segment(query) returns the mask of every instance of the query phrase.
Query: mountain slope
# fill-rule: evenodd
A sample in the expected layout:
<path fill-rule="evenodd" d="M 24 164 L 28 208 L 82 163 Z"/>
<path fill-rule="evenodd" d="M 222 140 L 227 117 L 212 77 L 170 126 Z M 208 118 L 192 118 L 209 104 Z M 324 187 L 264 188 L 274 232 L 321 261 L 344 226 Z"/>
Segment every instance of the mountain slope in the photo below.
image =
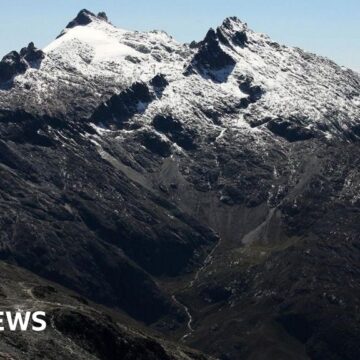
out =
<path fill-rule="evenodd" d="M 297 49 L 279 45 L 264 35 L 253 32 L 237 18 L 228 18 L 216 29 L 211 29 L 200 43 L 180 44 L 164 32 L 156 31 L 146 33 L 119 29 L 109 23 L 106 16 L 82 10 L 53 43 L 39 51 L 31 44 L 20 52 L 7 55 L 0 63 L 1 203 L 1 258 L 78 292 L 83 296 L 125 312 L 168 336 L 223 359 L 290 359 L 357 359 L 360 353 L 357 318 L 359 284 L 357 262 L 359 255 L 359 152 L 360 78 L 356 73 L 338 66 L 329 60 Z"/>
<path fill-rule="evenodd" d="M 43 332 L 4 332 L 0 341 L 0 358 L 5 359 L 95 359 L 113 359 L 117 358 L 138 360 L 142 359 L 185 360 L 195 359 L 193 360 L 211 359 L 199 353 L 163 340 L 156 334 L 148 334 L 143 328 L 120 313 L 115 314 L 108 309 L 89 302 L 78 295 L 56 285 L 45 281 L 28 272 L 2 262 L 0 262 L 1 273 L 0 306 L 2 311 L 18 310 L 25 311 L 45 311 L 47 315 L 47 330 Z"/>

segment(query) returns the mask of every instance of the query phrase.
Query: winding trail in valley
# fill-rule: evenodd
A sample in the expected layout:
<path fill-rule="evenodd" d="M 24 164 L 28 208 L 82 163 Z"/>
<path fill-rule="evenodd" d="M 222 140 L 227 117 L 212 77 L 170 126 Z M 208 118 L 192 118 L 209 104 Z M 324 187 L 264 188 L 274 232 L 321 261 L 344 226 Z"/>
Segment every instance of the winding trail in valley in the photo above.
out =
<path fill-rule="evenodd" d="M 208 266 L 209 266 L 213 263 L 214 255 L 214 254 L 221 244 L 223 240 L 219 236 L 219 240 L 207 256 L 204 261 L 202 266 L 197 270 L 192 280 L 191 280 L 186 288 L 189 289 L 193 287 L 194 285 L 198 280 L 202 272 L 204 272 Z M 185 312 L 188 318 L 187 327 L 187 332 L 182 336 L 181 341 L 185 341 L 194 332 L 193 323 L 194 320 L 189 308 L 187 306 L 177 299 L 175 295 L 171 295 L 174 302 L 184 309 Z"/>
<path fill-rule="evenodd" d="M 220 236 L 219 239 L 217 243 L 208 255 L 204 261 L 203 264 L 198 270 L 195 274 L 195 275 L 192 281 L 190 282 L 188 287 L 191 288 L 199 278 L 200 274 L 209 266 L 213 263 L 213 256 L 214 254 L 221 244 L 222 240 Z"/>
<path fill-rule="evenodd" d="M 188 331 L 185 334 L 181 339 L 183 342 L 188 337 L 194 332 L 194 330 L 192 326 L 193 320 L 193 318 L 188 307 L 182 303 L 177 299 L 175 295 L 173 295 L 172 298 L 174 302 L 178 305 L 183 308 L 188 318 L 187 327 Z"/>

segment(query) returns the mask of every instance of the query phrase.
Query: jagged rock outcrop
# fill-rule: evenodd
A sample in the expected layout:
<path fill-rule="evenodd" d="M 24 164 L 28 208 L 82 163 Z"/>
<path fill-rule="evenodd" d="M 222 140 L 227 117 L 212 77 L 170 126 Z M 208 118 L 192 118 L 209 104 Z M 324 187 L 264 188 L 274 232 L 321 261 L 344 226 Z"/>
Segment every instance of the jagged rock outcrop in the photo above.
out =
<path fill-rule="evenodd" d="M 105 12 L 100 12 L 97 16 L 93 13 L 87 10 L 88 9 L 82 9 L 78 14 L 66 27 L 66 29 L 70 29 L 75 27 L 78 26 L 85 26 L 92 22 L 94 18 L 95 19 L 99 19 L 107 21 L 109 21 Z"/>
<path fill-rule="evenodd" d="M 34 67 L 39 66 L 40 62 L 45 56 L 42 50 L 37 49 L 32 42 L 28 46 L 21 49 L 20 53 L 13 51 L 8 54 L 4 56 L 0 63 L 0 84 L 10 81 L 17 75 L 24 74 L 29 67 Z"/>
<path fill-rule="evenodd" d="M 20 53 L 20 57 L 24 58 L 28 63 L 29 64 L 33 66 L 38 65 L 37 63 L 41 61 L 45 56 L 44 52 L 41 50 L 36 48 L 33 42 L 30 42 L 28 46 L 21 49 Z"/>
<path fill-rule="evenodd" d="M 189 75 L 195 72 L 219 82 L 225 81 L 233 69 L 236 63 L 232 56 L 225 51 L 220 44 L 219 38 L 214 30 L 210 29 L 204 40 L 197 45 L 197 51 L 186 70 L 184 75 Z M 220 73 L 215 73 L 218 71 L 223 71 Z"/>
<path fill-rule="evenodd" d="M 20 55 L 16 51 L 12 51 L 3 58 L 0 63 L 0 80 L 1 82 L 5 82 L 11 80 L 14 76 L 18 74 L 25 73 L 27 66 L 25 62 L 21 59 Z"/>
<path fill-rule="evenodd" d="M 100 124 L 109 128 L 122 129 L 126 127 L 128 122 L 135 114 L 144 112 L 148 106 L 150 102 L 154 100 L 155 96 L 151 93 L 147 84 L 141 83 L 134 83 L 130 87 L 119 94 L 111 97 L 108 101 L 103 104 L 95 111 L 90 120 L 96 124 Z"/>

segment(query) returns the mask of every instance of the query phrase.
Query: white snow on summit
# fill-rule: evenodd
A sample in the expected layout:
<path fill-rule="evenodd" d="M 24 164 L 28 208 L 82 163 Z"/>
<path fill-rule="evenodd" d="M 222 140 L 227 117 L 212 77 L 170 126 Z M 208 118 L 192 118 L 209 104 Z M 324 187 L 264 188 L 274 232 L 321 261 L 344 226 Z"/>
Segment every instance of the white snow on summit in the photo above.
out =
<path fill-rule="evenodd" d="M 48 54 L 52 52 L 61 50 L 63 45 L 72 41 L 77 42 L 78 41 L 91 47 L 94 52 L 94 61 L 98 61 L 105 60 L 109 61 L 115 59 L 127 56 L 140 56 L 138 52 L 126 45 L 122 44 L 120 40 L 100 28 L 89 26 L 84 27 L 80 26 L 71 29 L 55 41 L 44 48 L 44 52 Z M 121 34 L 120 30 L 118 34 Z"/>
<path fill-rule="evenodd" d="M 309 128 L 317 127 L 328 136 L 334 135 L 357 123 L 360 116 L 359 106 L 360 80 L 356 73 L 342 68 L 329 60 L 298 49 L 279 45 L 264 35 L 251 31 L 246 24 L 235 18 L 226 19 L 218 29 L 224 38 L 218 42 L 221 50 L 235 60 L 236 64 L 227 76 L 226 69 L 217 69 L 218 75 L 224 70 L 223 80 L 218 82 L 198 73 L 184 74 L 199 48 L 179 43 L 162 31 L 145 32 L 129 31 L 118 28 L 95 16 L 89 24 L 66 29 L 59 38 L 43 49 L 46 55 L 39 68 L 28 69 L 25 74 L 16 77 L 11 91 L 1 91 L 0 101 L 5 104 L 14 100 L 13 94 L 21 94 L 21 105 L 30 106 L 41 104 L 44 112 L 68 112 L 79 107 L 93 109 L 112 95 L 121 91 L 138 81 L 149 82 L 156 74 L 163 74 L 169 83 L 161 98 L 151 104 L 142 115 L 145 122 L 158 112 L 176 115 L 180 120 L 193 126 L 215 125 L 204 114 L 211 112 L 220 118 L 222 126 L 237 127 L 251 131 L 258 131 L 250 128 L 249 123 L 267 118 L 273 119 L 278 118 L 302 117 L 303 125 Z M 251 79 L 252 85 L 260 87 L 264 92 L 260 99 L 236 111 L 226 111 L 233 108 L 246 96 L 239 86 L 244 79 Z M 233 39 L 240 33 L 246 33 L 247 39 L 245 46 L 241 46 Z"/>

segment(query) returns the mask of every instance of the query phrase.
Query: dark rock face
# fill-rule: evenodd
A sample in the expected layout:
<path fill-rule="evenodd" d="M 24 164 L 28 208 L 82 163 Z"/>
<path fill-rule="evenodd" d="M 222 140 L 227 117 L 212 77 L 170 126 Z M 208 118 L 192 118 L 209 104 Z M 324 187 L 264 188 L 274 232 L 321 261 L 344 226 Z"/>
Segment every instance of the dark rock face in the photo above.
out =
<path fill-rule="evenodd" d="M 105 12 L 99 12 L 97 16 L 99 18 L 105 20 L 103 21 L 108 21 L 108 18 Z"/>
<path fill-rule="evenodd" d="M 171 154 L 171 147 L 170 143 L 165 141 L 158 135 L 148 131 L 144 130 L 144 131 L 139 132 L 136 137 L 139 142 L 147 149 L 152 153 L 160 156 L 165 158 L 170 156 Z"/>
<path fill-rule="evenodd" d="M 42 50 L 37 49 L 32 42 L 28 46 L 21 49 L 20 53 L 13 51 L 8 54 L 1 60 L 0 65 L 0 84 L 6 82 L 10 81 L 17 75 L 25 73 L 28 67 L 37 67 L 45 56 Z"/>
<path fill-rule="evenodd" d="M 233 40 L 233 42 L 237 45 L 241 47 L 243 47 L 247 44 L 248 40 L 247 36 L 245 32 L 238 32 L 234 35 Z"/>
<path fill-rule="evenodd" d="M 235 45 L 242 47 L 242 48 L 245 47 L 248 42 L 248 37 L 245 30 L 240 31 L 236 30 L 234 32 L 234 24 L 238 24 L 241 23 L 239 19 L 235 17 L 230 17 L 226 19 L 225 19 L 221 27 L 217 28 L 217 34 L 218 36 L 224 44 L 229 45 L 230 45 L 229 40 Z M 231 35 L 229 37 L 229 31 Z"/>
<path fill-rule="evenodd" d="M 190 48 L 197 49 L 197 51 L 185 72 L 186 76 L 194 72 L 194 71 L 209 77 L 215 81 L 222 82 L 226 80 L 232 71 L 236 63 L 236 62 L 230 54 L 224 50 L 224 48 L 233 49 L 233 46 L 245 47 L 248 42 L 248 38 L 245 30 L 240 31 L 233 26 L 240 22 L 237 18 L 227 18 L 222 25 L 215 30 L 211 29 L 208 32 L 203 41 L 198 43 L 194 42 L 190 44 Z M 223 73 L 213 73 L 221 70 Z"/>
<path fill-rule="evenodd" d="M 151 86 L 152 85 L 157 96 L 161 97 L 163 92 L 165 89 L 169 84 L 166 78 L 163 74 L 157 74 L 150 82 Z"/>
<path fill-rule="evenodd" d="M 41 50 L 36 48 L 33 42 L 32 42 L 26 47 L 22 48 L 20 52 L 20 56 L 24 58 L 29 64 L 34 64 L 37 62 L 41 61 L 45 56 L 44 52 Z"/>
<path fill-rule="evenodd" d="M 92 122 L 108 127 L 120 129 L 125 129 L 128 125 L 128 120 L 136 114 L 144 112 L 150 102 L 155 99 L 154 94 L 150 93 L 149 88 L 146 84 L 140 83 L 134 83 L 131 87 L 117 95 L 112 96 L 107 102 L 103 104 L 96 110 L 91 118 Z"/>
<path fill-rule="evenodd" d="M 264 91 L 261 87 L 257 85 L 253 85 L 253 79 L 249 78 L 246 78 L 239 86 L 240 90 L 249 96 L 249 99 L 248 99 L 250 103 L 253 103 L 259 100 L 263 96 L 264 92 Z"/>
<path fill-rule="evenodd" d="M 74 19 L 65 27 L 68 28 L 72 28 L 78 26 L 84 26 L 88 24 L 92 21 L 91 18 L 92 17 L 96 17 L 96 15 L 89 11 L 85 9 L 82 9 L 78 14 L 75 19 Z"/>
<path fill-rule="evenodd" d="M 253 85 L 253 79 L 249 78 L 246 78 L 240 83 L 239 87 L 241 91 L 247 95 L 247 97 L 241 99 L 238 106 L 240 109 L 244 109 L 248 108 L 249 105 L 255 103 L 261 99 L 265 92 L 259 85 Z"/>
<path fill-rule="evenodd" d="M 6 82 L 10 80 L 15 76 L 19 74 L 25 73 L 26 69 L 27 69 L 27 65 L 21 57 L 19 53 L 15 51 L 12 51 L 3 58 L 0 63 L 0 82 Z"/>
<path fill-rule="evenodd" d="M 198 51 L 194 56 L 190 64 L 184 74 L 191 74 L 194 70 L 205 76 L 208 76 L 213 79 L 217 81 L 225 81 L 231 72 L 236 63 L 234 59 L 227 53 L 222 49 L 219 43 L 219 39 L 216 33 L 213 29 L 210 29 L 205 38 L 199 45 Z M 218 71 L 223 69 L 223 74 L 214 74 L 213 71 Z"/>
<path fill-rule="evenodd" d="M 201 42 L 192 41 L 189 45 L 189 46 L 191 49 L 195 49 L 199 47 L 201 43 Z"/>
<path fill-rule="evenodd" d="M 105 12 L 100 12 L 96 15 L 90 11 L 86 9 L 82 9 L 78 14 L 66 27 L 68 29 L 73 28 L 77 26 L 85 26 L 92 22 L 92 19 L 96 18 L 104 21 L 108 22 L 108 18 Z"/>
<path fill-rule="evenodd" d="M 209 30 L 206 36 L 201 45 L 200 49 L 198 53 L 194 59 L 197 63 L 209 68 L 217 70 L 223 68 L 227 66 L 234 66 L 235 62 L 232 58 L 221 49 L 219 45 L 219 41 L 214 30 Z"/>
<path fill-rule="evenodd" d="M 299 141 L 303 141 L 315 137 L 315 133 L 309 129 L 300 126 L 296 120 L 292 119 L 292 121 L 279 119 L 275 119 L 267 122 L 267 128 L 273 133 L 286 139 L 291 142 Z"/>
<path fill-rule="evenodd" d="M 170 116 L 164 116 L 158 115 L 153 119 L 152 123 L 155 129 L 160 132 L 164 133 L 170 140 L 174 142 L 181 147 L 186 150 L 193 150 L 196 148 L 195 139 L 195 133 L 189 130 L 184 129 L 180 121 L 175 119 Z"/>

